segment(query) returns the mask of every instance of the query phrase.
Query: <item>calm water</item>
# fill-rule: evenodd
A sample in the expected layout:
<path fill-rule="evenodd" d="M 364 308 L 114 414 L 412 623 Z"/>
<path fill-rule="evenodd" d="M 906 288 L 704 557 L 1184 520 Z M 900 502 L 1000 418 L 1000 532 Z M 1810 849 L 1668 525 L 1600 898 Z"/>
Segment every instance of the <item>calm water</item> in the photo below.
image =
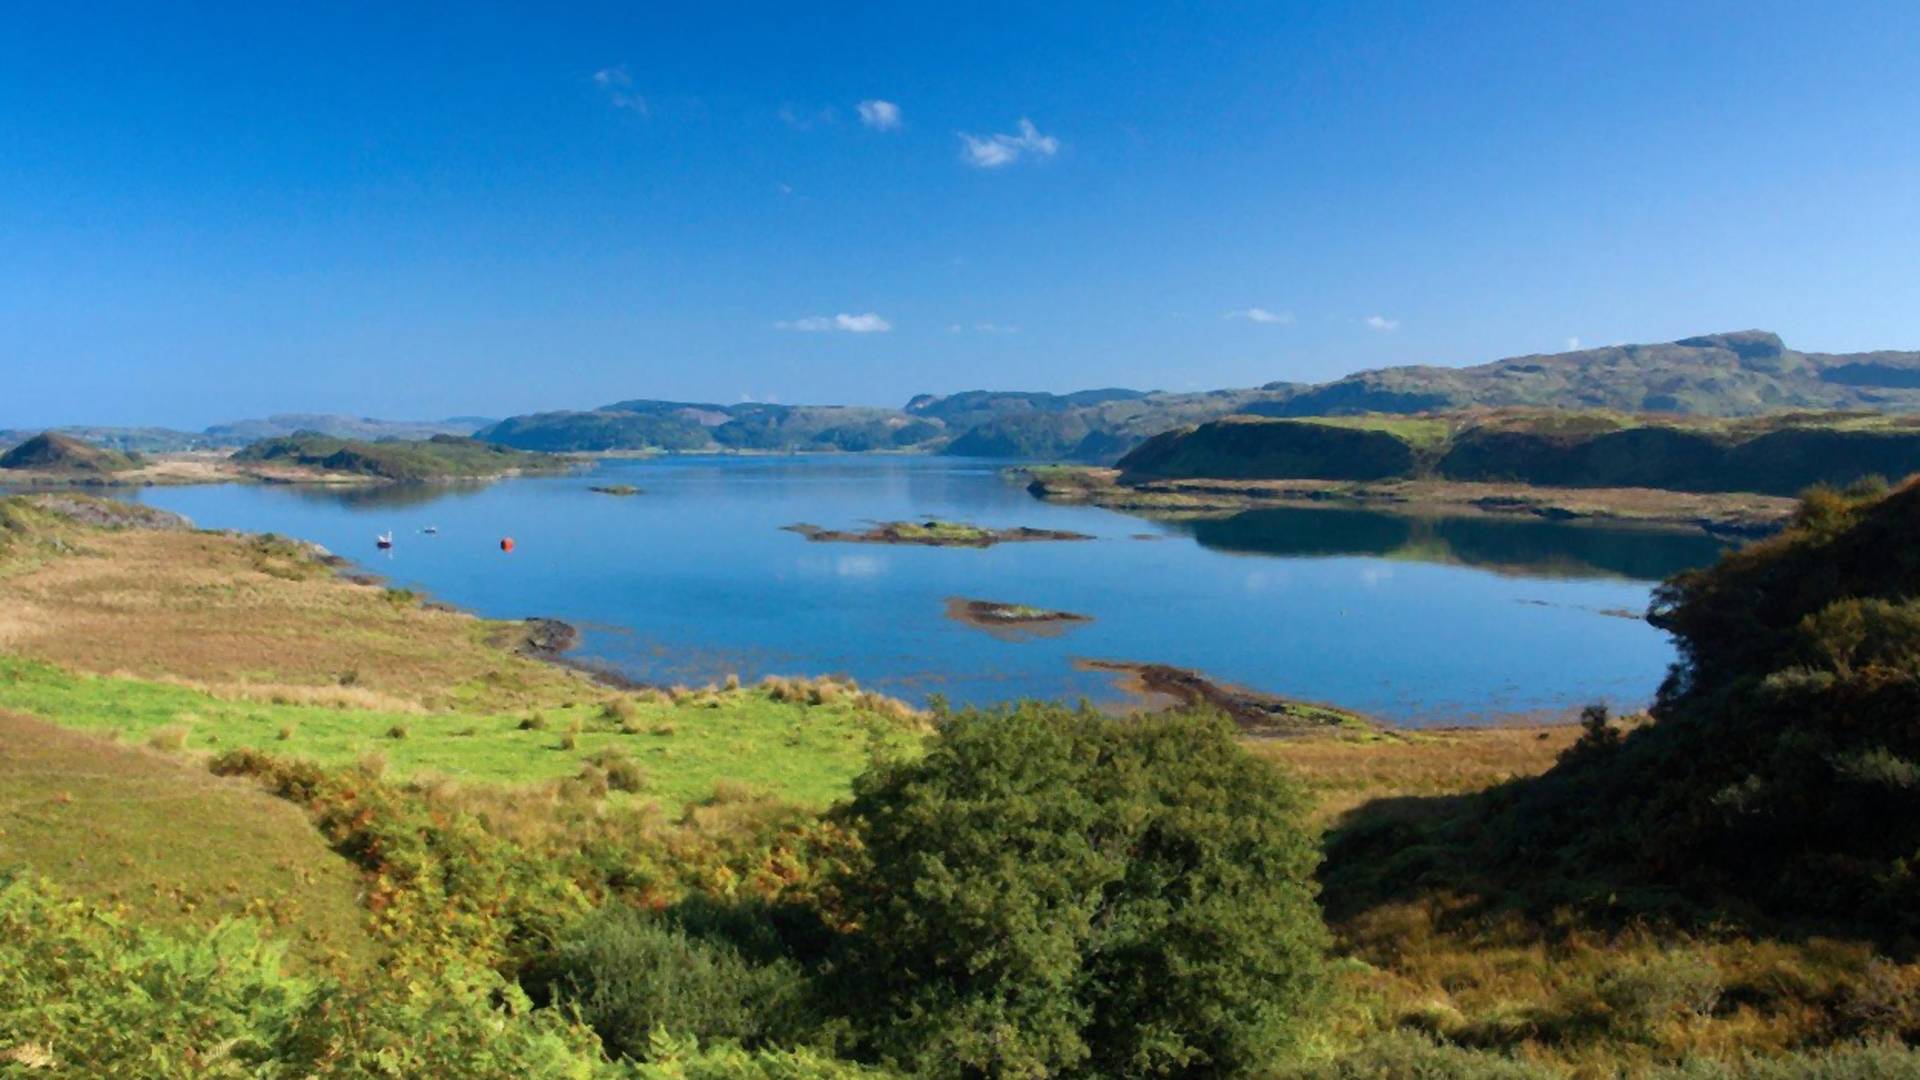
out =
<path fill-rule="evenodd" d="M 739 675 L 849 673 L 865 685 L 917 700 L 936 693 L 958 702 L 988 702 L 1022 695 L 1117 700 L 1109 678 L 1074 670 L 1078 657 L 1168 662 L 1276 693 L 1342 704 L 1405 723 L 1466 722 L 1507 714 L 1568 710 L 1597 699 L 1625 707 L 1645 703 L 1673 655 L 1665 636 L 1639 621 L 1602 612 L 1644 610 L 1653 580 L 1714 558 L 1719 545 L 1708 539 L 1524 521 L 1407 518 L 1344 510 L 1265 510 L 1216 521 L 1165 525 L 1102 510 L 1043 504 L 998 476 L 999 464 L 935 458 L 836 457 L 676 458 L 607 462 L 588 474 L 513 480 L 471 489 L 387 489 L 340 493 L 261 485 L 152 489 L 136 496 L 208 527 L 278 532 L 316 541 L 390 579 L 492 617 L 554 616 L 583 627 L 582 655 L 648 681 L 697 683 Z M 931 517 L 1076 530 L 1098 536 L 1094 542 L 1002 545 L 985 551 L 812 543 L 779 527 L 802 520 L 829 527 Z M 1051 637 L 1009 642 L 947 619 L 945 600 L 961 595 L 1085 613 L 1095 620 Z M 589 484 L 632 483 L 646 494 L 623 499 L 589 492 Z M 394 551 L 376 551 L 374 535 L 392 530 Z M 501 536 L 516 539 L 512 555 L 498 551 Z"/>

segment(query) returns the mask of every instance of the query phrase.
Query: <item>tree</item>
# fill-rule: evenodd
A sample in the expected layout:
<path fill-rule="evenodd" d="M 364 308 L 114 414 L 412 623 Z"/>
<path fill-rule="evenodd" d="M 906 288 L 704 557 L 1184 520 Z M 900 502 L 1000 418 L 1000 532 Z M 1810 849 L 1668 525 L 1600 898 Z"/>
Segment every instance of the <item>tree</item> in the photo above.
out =
<path fill-rule="evenodd" d="M 866 1054 L 929 1076 L 1042 1076 L 1233 1075 L 1281 1058 L 1299 1039 L 1322 994 L 1326 935 L 1314 899 L 1315 845 L 1300 824 L 1305 800 L 1296 784 L 1238 747 L 1232 726 L 1218 717 L 1189 715 L 1121 721 L 1090 710 L 1033 704 L 947 716 L 922 760 L 881 765 L 861 778 L 843 816 L 864 844 L 864 865 L 851 866 L 838 883 L 853 931 L 835 977 Z"/>

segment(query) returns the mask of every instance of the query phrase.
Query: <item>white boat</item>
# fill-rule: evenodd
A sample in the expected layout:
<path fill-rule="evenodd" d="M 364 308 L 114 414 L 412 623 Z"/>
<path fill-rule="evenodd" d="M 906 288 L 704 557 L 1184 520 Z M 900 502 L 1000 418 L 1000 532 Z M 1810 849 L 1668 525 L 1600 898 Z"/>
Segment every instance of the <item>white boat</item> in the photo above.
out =
<path fill-rule="evenodd" d="M 393 546 L 393 539 L 391 531 L 376 536 L 376 546 L 380 549 L 391 549 Z"/>

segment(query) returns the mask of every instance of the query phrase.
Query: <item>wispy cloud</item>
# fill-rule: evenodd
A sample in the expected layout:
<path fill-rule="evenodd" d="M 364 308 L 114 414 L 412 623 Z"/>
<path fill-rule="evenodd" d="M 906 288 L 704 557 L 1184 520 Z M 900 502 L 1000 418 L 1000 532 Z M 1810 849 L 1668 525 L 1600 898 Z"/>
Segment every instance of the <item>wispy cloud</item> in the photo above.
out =
<path fill-rule="evenodd" d="M 895 103 L 879 99 L 871 99 L 858 102 L 857 109 L 861 123 L 872 129 L 880 131 L 890 131 L 899 129 L 902 124 L 902 114 L 899 106 Z"/>
<path fill-rule="evenodd" d="M 1231 319 L 1245 319 L 1252 322 L 1264 324 L 1290 324 L 1294 322 L 1294 315 L 1290 312 L 1276 312 L 1258 307 L 1249 307 L 1228 312 L 1225 317 Z"/>
<path fill-rule="evenodd" d="M 950 334 L 958 334 L 970 332 L 993 335 L 1015 334 L 1020 332 L 1018 326 L 988 322 L 976 322 L 971 324 L 953 323 L 946 328 Z"/>
<path fill-rule="evenodd" d="M 608 100 L 614 107 L 634 112 L 642 116 L 649 115 L 649 108 L 645 98 L 633 90 L 633 81 L 624 64 L 597 70 L 592 77 L 594 84 L 606 94 Z"/>
<path fill-rule="evenodd" d="M 1580 338 L 1576 336 L 1571 336 L 1566 339 L 1566 349 L 1569 351 L 1579 351 L 1582 347 L 1582 343 Z"/>
<path fill-rule="evenodd" d="M 892 328 L 891 323 L 877 313 L 849 314 L 843 313 L 830 316 L 814 316 L 774 323 L 776 329 L 804 332 L 845 332 L 862 334 L 889 332 Z"/>
<path fill-rule="evenodd" d="M 1400 319 L 1390 318 L 1376 314 L 1368 316 L 1364 319 L 1364 324 L 1370 329 L 1380 332 L 1392 332 L 1398 329 L 1400 325 Z"/>
<path fill-rule="evenodd" d="M 998 133 L 986 135 L 960 134 L 962 145 L 962 160 L 973 167 L 990 169 L 1003 167 L 1014 163 L 1025 157 L 1044 158 L 1053 156 L 1059 149 L 1059 140 L 1053 136 L 1043 135 L 1029 119 L 1023 118 L 1018 122 L 1019 134 Z"/>
<path fill-rule="evenodd" d="M 838 118 L 835 109 L 830 106 L 813 107 L 785 103 L 779 109 L 776 114 L 785 124 L 797 131 L 806 131 L 820 125 L 832 124 Z"/>

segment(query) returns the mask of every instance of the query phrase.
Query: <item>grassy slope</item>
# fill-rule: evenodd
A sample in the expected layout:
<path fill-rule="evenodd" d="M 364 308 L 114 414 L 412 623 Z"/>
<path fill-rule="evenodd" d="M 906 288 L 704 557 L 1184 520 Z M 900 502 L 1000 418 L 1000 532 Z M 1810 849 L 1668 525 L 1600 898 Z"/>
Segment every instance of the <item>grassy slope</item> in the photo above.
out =
<path fill-rule="evenodd" d="M 326 846 L 299 809 L 243 783 L 216 778 L 193 762 L 0 712 L 0 865 L 26 864 L 80 896 L 123 905 L 136 918 L 162 926 L 205 926 L 227 917 L 249 915 L 283 931 L 298 959 L 319 963 L 335 960 L 351 967 L 370 959 L 373 949 L 362 925 L 357 874 Z"/>
<path fill-rule="evenodd" d="M 295 703 L 283 690 L 259 699 L 222 697 L 201 689 L 154 681 L 76 673 L 52 664 L 0 657 L 0 708 L 51 720 L 67 727 L 200 752 L 250 747 L 331 764 L 351 763 L 373 753 L 385 759 L 388 774 L 400 778 L 437 775 L 478 783 L 533 783 L 576 776 L 588 758 L 610 748 L 638 761 L 650 779 L 642 796 L 672 814 L 712 794 L 718 781 L 738 782 L 801 804 L 822 806 L 839 796 L 875 750 L 906 748 L 912 731 L 862 706 L 855 694 L 829 689 L 839 699 L 816 706 L 801 700 L 776 701 L 764 688 L 686 693 L 679 701 L 628 694 L 515 711 L 369 709 Z M 522 729 L 532 716 L 540 728 Z"/>

